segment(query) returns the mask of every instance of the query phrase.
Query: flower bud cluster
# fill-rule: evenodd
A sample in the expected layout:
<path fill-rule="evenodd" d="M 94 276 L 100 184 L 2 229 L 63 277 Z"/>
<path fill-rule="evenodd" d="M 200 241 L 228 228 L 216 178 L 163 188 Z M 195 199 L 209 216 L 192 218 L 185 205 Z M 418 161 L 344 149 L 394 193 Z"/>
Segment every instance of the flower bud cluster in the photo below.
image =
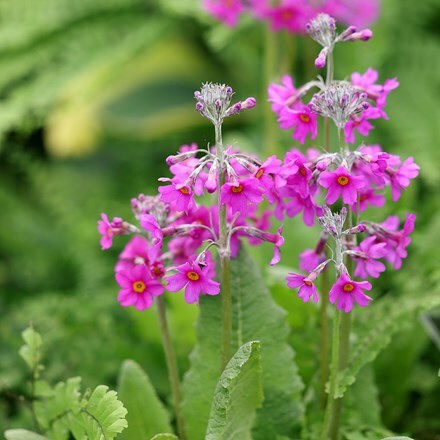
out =
<path fill-rule="evenodd" d="M 309 135 L 312 140 L 318 136 L 318 115 L 331 118 L 337 126 L 344 130 L 345 139 L 349 143 L 355 143 L 355 132 L 367 137 L 374 127 L 370 121 L 377 119 L 388 119 L 385 109 L 388 94 L 400 84 L 395 78 L 386 80 L 384 84 L 376 84 L 378 72 L 370 68 L 364 74 L 356 73 L 351 74 L 350 82 L 344 81 L 334 81 L 327 86 L 321 81 L 312 81 L 299 88 L 295 88 L 292 77 L 285 75 L 282 79 L 282 84 L 271 83 L 268 89 L 269 100 L 272 104 L 272 110 L 276 113 L 281 129 L 288 130 L 293 129 L 292 138 L 304 144 Z M 303 96 L 315 86 L 320 90 L 307 104 L 302 101 Z"/>
<path fill-rule="evenodd" d="M 237 114 L 247 109 L 255 107 L 256 103 L 255 98 L 250 97 L 243 101 L 230 105 L 232 99 L 233 91 L 231 87 L 223 84 L 219 84 L 205 83 L 202 87 L 200 91 L 196 91 L 194 95 L 197 101 L 196 108 L 202 116 L 207 118 L 216 126 L 220 126 L 222 123 L 224 118 Z"/>

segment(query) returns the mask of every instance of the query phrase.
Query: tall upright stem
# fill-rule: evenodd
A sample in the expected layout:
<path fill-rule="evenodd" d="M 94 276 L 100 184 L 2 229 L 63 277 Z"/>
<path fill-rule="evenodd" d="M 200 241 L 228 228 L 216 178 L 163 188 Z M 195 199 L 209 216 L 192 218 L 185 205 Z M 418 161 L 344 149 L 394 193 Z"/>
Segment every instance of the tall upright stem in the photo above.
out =
<path fill-rule="evenodd" d="M 173 403 L 175 412 L 178 433 L 181 440 L 187 440 L 184 423 L 184 420 L 181 413 L 181 405 L 182 397 L 180 385 L 178 369 L 175 355 L 171 340 L 171 338 L 167 320 L 164 300 L 162 296 L 158 296 L 157 299 L 158 313 L 162 337 L 163 344 L 168 372 L 171 387 Z"/>
<path fill-rule="evenodd" d="M 339 351 L 339 372 L 346 368 L 348 360 L 350 331 L 351 331 L 351 313 L 344 313 L 341 320 L 340 340 Z M 330 432 L 330 438 L 333 440 L 337 440 L 339 436 L 339 429 L 343 399 L 341 398 L 335 401 L 332 412 Z M 351 276 L 354 270 L 353 261 L 349 256 L 346 256 L 344 264 L 347 267 L 348 273 Z M 352 212 L 351 208 L 347 205 L 347 212 L 346 229 L 353 227 Z M 356 236 L 354 235 L 348 237 L 352 240 L 356 240 Z"/>
<path fill-rule="evenodd" d="M 228 239 L 227 220 L 227 216 L 226 205 L 221 203 L 221 199 L 219 194 L 218 198 L 219 226 L 219 252 L 221 272 L 220 283 L 221 281 L 222 305 L 222 338 L 221 365 L 222 371 L 229 361 L 231 356 L 232 334 L 232 296 L 231 287 L 230 264 L 230 255 Z M 221 124 L 215 124 L 215 130 L 216 152 L 219 162 L 218 192 L 226 181 L 226 170 L 224 160 L 224 150 L 222 140 Z"/>
<path fill-rule="evenodd" d="M 339 369 L 339 353 L 340 329 L 341 311 L 336 309 L 335 317 L 333 323 L 332 346 L 332 359 L 329 390 L 329 395 L 326 408 L 321 436 L 321 440 L 328 440 L 329 431 L 331 426 L 333 409 L 334 405 L 334 397 L 336 389 L 337 380 L 337 376 Z"/>
<path fill-rule="evenodd" d="M 266 29 L 264 45 L 264 88 L 267 88 L 271 81 L 273 81 L 276 73 L 277 55 L 277 33 L 272 31 L 266 25 Z M 266 157 L 276 153 L 276 126 L 275 117 L 270 107 L 269 103 L 265 101 L 264 110 L 265 132 L 265 138 L 264 151 Z M 263 95 L 266 101 L 266 89 L 263 90 Z"/>
<path fill-rule="evenodd" d="M 320 351 L 321 373 L 320 402 L 321 408 L 325 408 L 327 399 L 326 386 L 329 376 L 329 369 L 330 353 L 329 348 L 330 344 L 329 329 L 328 307 L 329 283 L 329 274 L 327 269 L 322 273 L 321 280 L 321 289 L 320 318 L 321 329 L 320 340 Z M 330 122 L 331 122 L 330 118 L 324 118 L 324 148 L 326 152 L 330 152 Z M 333 55 L 331 52 L 328 57 L 326 81 L 328 87 L 333 80 Z"/>

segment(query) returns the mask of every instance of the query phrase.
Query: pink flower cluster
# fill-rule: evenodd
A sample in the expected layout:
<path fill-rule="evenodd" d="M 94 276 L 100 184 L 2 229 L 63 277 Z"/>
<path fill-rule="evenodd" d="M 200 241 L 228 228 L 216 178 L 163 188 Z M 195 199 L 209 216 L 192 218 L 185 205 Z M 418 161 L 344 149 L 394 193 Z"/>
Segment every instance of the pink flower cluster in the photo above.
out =
<path fill-rule="evenodd" d="M 282 78 L 281 84 L 272 83 L 268 88 L 268 94 L 269 100 L 272 104 L 272 110 L 276 113 L 281 129 L 289 130 L 294 129 L 292 135 L 293 139 L 297 140 L 303 145 L 309 135 L 312 140 L 316 138 L 318 133 L 318 116 L 314 111 L 313 102 L 306 104 L 302 101 L 303 96 L 313 87 L 323 89 L 325 85 L 317 81 L 313 81 L 297 89 L 294 85 L 292 76 L 286 75 Z M 356 131 L 363 136 L 367 136 L 374 127 L 371 121 L 382 118 L 388 119 L 385 109 L 387 96 L 393 90 L 398 87 L 399 83 L 396 78 L 388 79 L 382 84 L 377 84 L 378 72 L 370 68 L 364 74 L 352 73 L 350 82 L 359 93 L 364 93 L 369 102 L 368 107 L 359 114 L 351 116 L 344 126 L 344 132 L 346 141 L 354 144 Z"/>
<path fill-rule="evenodd" d="M 373 23 L 379 15 L 380 0 L 323 0 L 318 2 L 309 0 L 282 0 L 275 5 L 271 0 L 203 0 L 203 8 L 215 18 L 232 27 L 237 26 L 241 14 L 246 12 L 252 14 L 255 19 L 268 22 L 271 30 L 276 31 L 283 29 L 296 34 L 305 34 L 305 24 L 319 13 L 327 13 L 346 23 L 350 23 L 361 27 Z"/>
<path fill-rule="evenodd" d="M 120 255 L 115 268 L 117 282 L 121 288 L 118 299 L 122 306 L 134 306 L 141 311 L 152 306 L 154 297 L 164 293 L 165 287 L 170 293 L 185 289 L 185 300 L 189 303 L 197 303 L 200 294 L 217 295 L 221 288 L 216 280 L 215 264 L 208 249 L 217 242 L 220 234 L 218 206 L 199 206 L 195 197 L 218 190 L 221 204 L 226 206 L 227 221 L 230 226 L 228 244 L 231 257 L 236 257 L 240 247 L 240 236 L 248 237 L 251 244 L 258 244 L 264 241 L 274 244 L 274 255 L 270 264 L 276 264 L 280 259 L 280 247 L 283 243 L 282 228 L 276 233 L 269 232 L 271 211 L 266 210 L 260 215 L 257 207 L 263 200 L 263 194 L 271 203 L 279 198 L 276 187 L 285 183 L 280 174 L 281 162 L 274 155 L 264 162 L 228 147 L 225 152 L 224 165 L 227 169 L 227 178 L 219 188 L 218 176 L 219 160 L 217 156 L 192 144 L 181 146 L 179 154 L 167 158 L 173 177 L 159 179 L 168 184 L 159 187 L 159 196 L 153 197 L 141 195 L 130 202 L 138 226 L 116 218 L 111 223 L 104 213 L 98 223 L 102 249 L 111 248 L 113 235 L 134 234 Z M 176 274 L 165 276 L 168 270 L 174 270 Z M 204 153 L 201 158 L 196 157 L 200 153 Z M 199 251 L 205 243 L 205 249 Z"/>

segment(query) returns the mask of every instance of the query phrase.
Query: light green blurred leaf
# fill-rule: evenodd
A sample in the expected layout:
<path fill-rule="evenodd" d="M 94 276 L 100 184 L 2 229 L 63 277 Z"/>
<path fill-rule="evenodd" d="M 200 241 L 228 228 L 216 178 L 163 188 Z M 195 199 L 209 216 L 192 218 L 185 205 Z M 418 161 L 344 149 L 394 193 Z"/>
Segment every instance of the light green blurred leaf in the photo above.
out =
<path fill-rule="evenodd" d="M 132 440 L 147 439 L 161 432 L 168 432 L 172 431 L 168 414 L 162 403 L 159 399 L 147 375 L 137 363 L 131 360 L 126 360 L 122 365 L 118 380 L 118 390 L 120 398 L 124 403 L 128 411 L 127 417 L 128 427 L 120 438 L 127 440 Z"/>
<path fill-rule="evenodd" d="M 36 433 L 23 429 L 11 429 L 13 430 L 8 430 L 4 432 L 5 438 L 7 440 L 49 440 L 48 438 L 40 435 Z"/>
<path fill-rule="evenodd" d="M 368 309 L 360 318 L 358 323 L 354 328 L 354 337 L 355 341 L 352 346 L 349 356 L 348 367 L 340 373 L 340 377 L 337 392 L 337 396 L 343 396 L 347 388 L 354 383 L 361 368 L 366 364 L 374 360 L 381 351 L 388 345 L 395 334 L 413 325 L 414 321 L 418 314 L 435 308 L 440 306 L 440 296 L 436 293 L 430 293 L 420 296 L 416 296 L 402 297 L 396 304 L 396 298 L 388 296 L 382 299 Z"/>
<path fill-rule="evenodd" d="M 252 425 L 255 419 L 256 409 L 260 407 L 263 400 L 261 381 L 260 346 L 259 342 L 248 342 L 239 348 L 224 370 L 216 387 L 206 436 L 206 440 L 252 440 Z"/>

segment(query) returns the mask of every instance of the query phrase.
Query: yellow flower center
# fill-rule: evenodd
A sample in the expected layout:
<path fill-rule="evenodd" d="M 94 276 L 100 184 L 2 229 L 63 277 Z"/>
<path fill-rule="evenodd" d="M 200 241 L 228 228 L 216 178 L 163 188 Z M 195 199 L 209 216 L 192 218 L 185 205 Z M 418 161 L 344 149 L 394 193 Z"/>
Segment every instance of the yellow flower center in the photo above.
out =
<path fill-rule="evenodd" d="M 300 170 L 299 169 L 301 175 L 304 176 L 306 175 L 306 171 L 305 168 L 301 167 Z"/>
<path fill-rule="evenodd" d="M 189 280 L 190 279 L 192 281 L 196 281 L 200 279 L 200 277 L 198 273 L 194 271 L 190 271 L 186 274 Z"/>
<path fill-rule="evenodd" d="M 186 195 L 189 194 L 189 190 L 188 188 L 184 186 L 185 187 L 180 188 L 179 190 L 181 193 Z"/>
<path fill-rule="evenodd" d="M 264 174 L 264 169 L 260 168 L 256 174 L 256 178 L 260 179 L 259 178 Z"/>
<path fill-rule="evenodd" d="M 312 282 L 308 280 L 304 280 L 304 284 L 306 284 L 307 286 L 311 286 L 314 284 Z"/>
<path fill-rule="evenodd" d="M 350 292 L 353 291 L 354 287 L 355 286 L 351 283 L 347 283 L 343 286 L 343 290 L 346 292 Z"/>
<path fill-rule="evenodd" d="M 243 191 L 243 187 L 240 183 L 238 186 L 233 186 L 232 188 L 232 192 L 238 194 L 236 193 L 241 193 Z"/>
<path fill-rule="evenodd" d="M 301 121 L 306 123 L 310 122 L 310 117 L 308 115 L 304 114 L 300 114 L 299 117 Z"/>
<path fill-rule="evenodd" d="M 346 186 L 349 182 L 349 178 L 346 176 L 339 176 L 337 179 L 337 183 L 342 186 Z"/>
<path fill-rule="evenodd" d="M 145 283 L 142 281 L 135 281 L 132 285 L 133 290 L 138 293 L 142 293 L 145 291 L 146 287 Z"/>

